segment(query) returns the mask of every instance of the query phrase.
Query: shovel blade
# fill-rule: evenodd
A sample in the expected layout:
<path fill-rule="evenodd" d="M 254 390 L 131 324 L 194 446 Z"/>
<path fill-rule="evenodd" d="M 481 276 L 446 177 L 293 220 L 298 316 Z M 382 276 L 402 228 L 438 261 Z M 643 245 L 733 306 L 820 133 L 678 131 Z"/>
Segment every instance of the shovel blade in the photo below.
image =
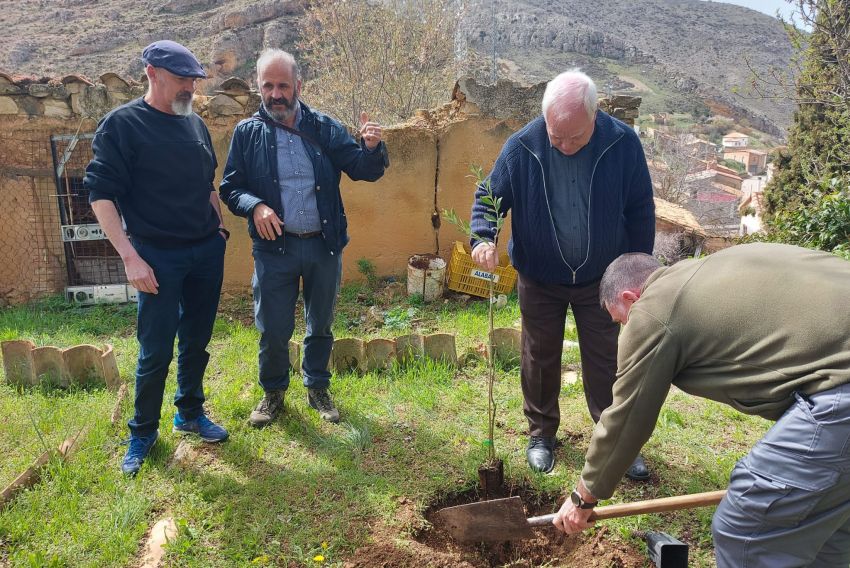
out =
<path fill-rule="evenodd" d="M 534 536 L 532 529 L 528 523 L 525 514 L 521 498 L 516 496 L 513 497 L 486 501 L 446 508 L 439 511 L 435 515 L 453 538 L 459 542 L 491 542 L 526 539 Z"/>

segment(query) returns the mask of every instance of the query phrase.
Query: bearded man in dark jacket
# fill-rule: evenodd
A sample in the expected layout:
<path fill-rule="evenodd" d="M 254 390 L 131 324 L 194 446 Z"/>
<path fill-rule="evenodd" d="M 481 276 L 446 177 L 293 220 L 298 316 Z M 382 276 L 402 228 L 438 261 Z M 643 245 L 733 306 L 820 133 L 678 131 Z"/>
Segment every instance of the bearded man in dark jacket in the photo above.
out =
<path fill-rule="evenodd" d="M 330 374 L 328 364 L 333 344 L 333 311 L 340 280 L 342 249 L 348 243 L 347 222 L 338 184 L 343 171 L 353 180 L 375 181 L 383 175 L 387 160 L 381 126 L 361 114 L 361 144 L 357 143 L 342 124 L 299 101 L 301 86 L 300 70 L 292 55 L 279 49 L 267 49 L 257 61 L 258 84 L 262 97 L 262 107 L 254 116 L 239 123 L 234 132 L 219 194 L 232 212 L 248 219 L 248 231 L 252 238 L 255 271 L 252 279 L 256 325 L 260 333 L 259 358 L 259 381 L 265 394 L 250 416 L 250 424 L 259 428 L 270 423 L 283 409 L 283 396 L 289 385 L 290 362 L 288 344 L 295 326 L 294 314 L 299 288 L 302 284 L 307 330 L 303 346 L 302 371 L 308 402 L 325 421 L 339 422 L 339 413 L 329 394 Z"/>

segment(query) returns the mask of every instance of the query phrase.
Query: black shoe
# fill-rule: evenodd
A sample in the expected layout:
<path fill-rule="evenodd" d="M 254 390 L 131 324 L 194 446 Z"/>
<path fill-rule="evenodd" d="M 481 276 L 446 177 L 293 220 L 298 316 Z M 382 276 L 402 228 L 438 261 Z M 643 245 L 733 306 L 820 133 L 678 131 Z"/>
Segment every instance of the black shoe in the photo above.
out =
<path fill-rule="evenodd" d="M 322 389 L 308 389 L 308 404 L 319 412 L 320 417 L 324 420 L 333 423 L 338 423 L 340 419 L 339 413 L 331 399 L 327 388 Z"/>
<path fill-rule="evenodd" d="M 556 441 L 556 437 L 531 436 L 526 453 L 528 463 L 530 468 L 534 471 L 548 473 L 552 471 L 555 462 L 554 449 Z"/>
<path fill-rule="evenodd" d="M 639 481 L 644 481 L 650 479 L 650 473 L 644 459 L 641 455 L 638 455 L 625 474 L 626 477 L 632 480 Z"/>

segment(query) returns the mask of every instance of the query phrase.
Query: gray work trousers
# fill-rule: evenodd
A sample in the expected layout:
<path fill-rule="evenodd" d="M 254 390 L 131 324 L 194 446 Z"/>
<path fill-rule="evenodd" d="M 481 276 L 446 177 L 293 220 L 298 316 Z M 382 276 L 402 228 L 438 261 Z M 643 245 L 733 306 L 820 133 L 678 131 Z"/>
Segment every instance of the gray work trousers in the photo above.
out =
<path fill-rule="evenodd" d="M 822 567 L 847 568 L 850 564 L 850 383 L 811 396 L 797 395 L 797 400 L 733 470 L 727 495 L 718 507 L 712 525 L 718 568 L 763 568 Z"/>

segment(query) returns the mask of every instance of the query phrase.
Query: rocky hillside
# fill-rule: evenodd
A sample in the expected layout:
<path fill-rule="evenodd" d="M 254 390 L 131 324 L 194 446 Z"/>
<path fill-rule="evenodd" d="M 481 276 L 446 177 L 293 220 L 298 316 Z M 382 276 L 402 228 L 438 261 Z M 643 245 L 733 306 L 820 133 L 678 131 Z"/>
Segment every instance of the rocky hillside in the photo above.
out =
<path fill-rule="evenodd" d="M 513 69 L 528 79 L 545 80 L 564 68 L 575 65 L 591 69 L 595 77 L 603 76 L 614 90 L 622 90 L 624 82 L 639 94 L 660 91 L 675 106 L 687 107 L 700 102 L 704 110 L 746 119 L 756 128 L 775 134 L 789 124 L 793 106 L 746 96 L 752 71 L 766 73 L 773 67 L 788 68 L 793 51 L 780 21 L 767 15 L 734 5 L 693 0 L 573 0 L 566 2 L 559 0 L 480 1 L 468 17 L 466 35 L 478 52 L 492 56 L 494 36 L 501 71 L 510 73 Z M 673 110 L 669 107 L 650 110 Z"/>
<path fill-rule="evenodd" d="M 211 76 L 225 78 L 233 74 L 247 76 L 259 50 L 266 46 L 292 47 L 297 38 L 298 20 L 304 10 L 303 2 L 295 0 L 27 0 L 1 3 L 0 24 L 10 32 L 0 38 L 0 68 L 6 72 L 48 75 L 81 74 L 96 78 L 107 71 L 138 79 L 144 74 L 140 56 L 143 47 L 157 39 L 174 39 L 190 47 L 201 60 Z"/>
<path fill-rule="evenodd" d="M 750 81 L 750 68 L 765 73 L 772 67 L 788 68 L 792 50 L 779 21 L 763 14 L 729 4 L 688 0 L 475 0 L 469 6 L 462 28 L 477 75 L 490 78 L 495 39 L 498 75 L 528 82 L 543 80 L 568 67 L 578 65 L 597 77 L 603 90 L 630 91 L 645 97 L 645 111 L 686 110 L 697 114 L 718 113 L 745 120 L 758 129 L 777 134 L 789 124 L 792 106 L 742 95 Z M 7 31 L 0 39 L 0 71 L 42 75 L 82 74 L 95 77 L 110 71 L 137 78 L 143 74 L 139 54 L 146 43 L 168 37 L 187 44 L 202 59 L 212 77 L 208 89 L 231 74 L 249 78 L 257 52 L 264 46 L 294 47 L 304 6 L 303 0 L 30 0 L 3 3 L 0 22 Z"/>

